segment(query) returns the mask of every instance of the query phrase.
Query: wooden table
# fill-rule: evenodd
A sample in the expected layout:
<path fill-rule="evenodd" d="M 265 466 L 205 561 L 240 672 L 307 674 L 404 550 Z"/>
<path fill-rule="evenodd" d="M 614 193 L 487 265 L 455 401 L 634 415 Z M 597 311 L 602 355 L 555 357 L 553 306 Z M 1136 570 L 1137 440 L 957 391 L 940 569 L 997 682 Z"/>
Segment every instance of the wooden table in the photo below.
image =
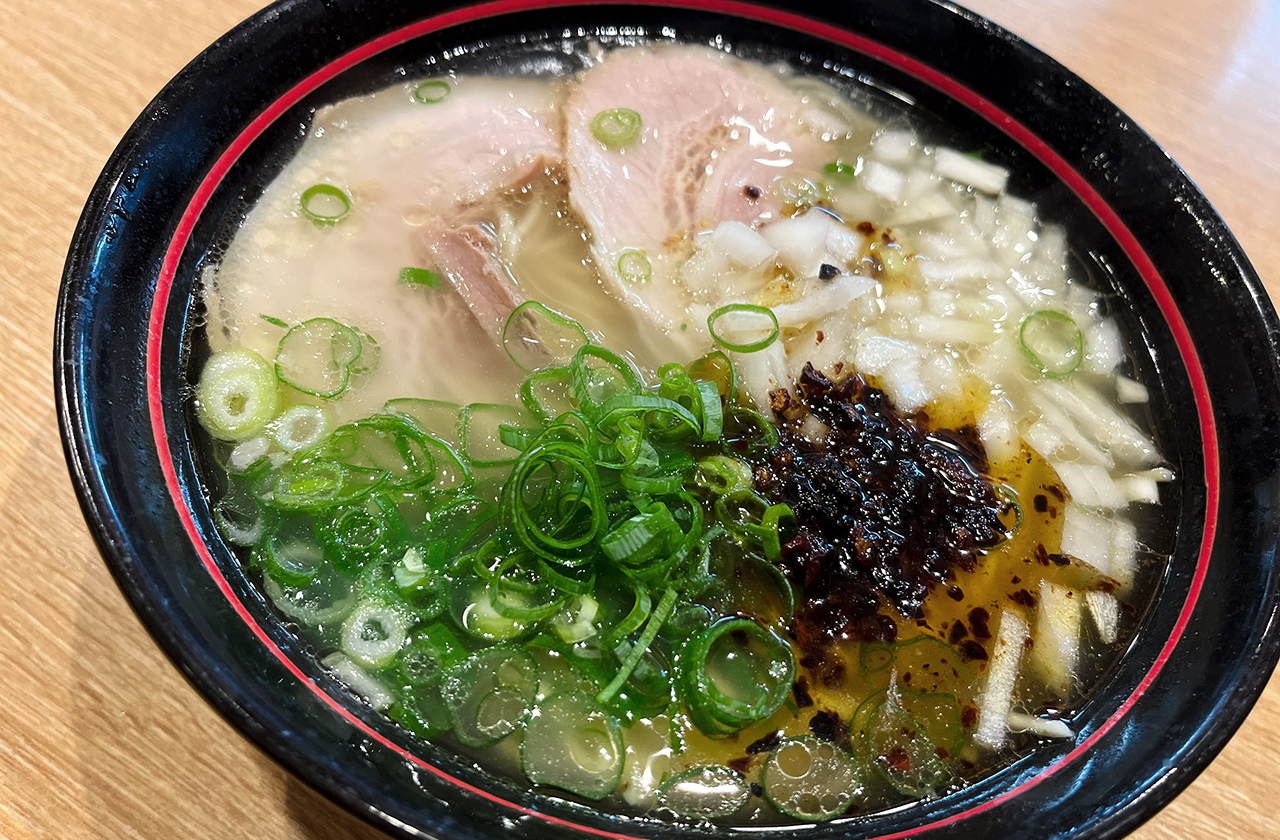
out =
<path fill-rule="evenodd" d="M 374 838 L 382 836 L 292 778 L 224 723 L 166 660 L 135 619 L 96 552 L 73 496 L 58 439 L 50 367 L 55 302 L 62 265 L 79 211 L 108 154 L 147 101 L 198 51 L 261 5 L 261 0 L 0 0 L 0 360 L 0 561 L 0 836 L 7 840 L 107 838 Z M 1041 47 L 1100 89 L 1157 138 L 1209 196 L 1238 236 L 1275 298 L 1280 292 L 1280 11 L 1275 0 L 971 0 L 972 6 Z M 1142 840 L 1173 838 L 1271 838 L 1280 836 L 1280 679 L 1275 680 L 1230 746 L 1188 791 L 1134 835 Z"/>

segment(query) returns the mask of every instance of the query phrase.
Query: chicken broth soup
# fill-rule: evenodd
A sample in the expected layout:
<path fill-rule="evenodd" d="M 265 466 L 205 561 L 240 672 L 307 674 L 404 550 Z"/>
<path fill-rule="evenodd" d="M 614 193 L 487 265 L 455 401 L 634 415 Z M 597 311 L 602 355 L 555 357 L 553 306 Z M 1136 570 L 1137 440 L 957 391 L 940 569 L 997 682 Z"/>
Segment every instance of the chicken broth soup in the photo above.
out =
<path fill-rule="evenodd" d="M 414 734 L 437 741 L 492 773 L 627 814 L 718 824 L 821 822 L 944 795 L 1003 766 L 1018 752 L 1075 736 L 1069 719 L 1112 664 L 1145 602 L 1142 567 L 1165 561 L 1142 547 L 1144 518 L 1175 478 L 1134 413 L 1149 399 L 1098 292 L 1069 270 L 1068 236 L 1018 192 L 1010 171 L 970 149 L 939 143 L 926 119 L 788 68 L 677 43 L 602 47 L 573 41 L 582 68 L 549 78 L 460 74 L 419 77 L 318 110 L 302 145 L 266 187 L 204 276 L 211 352 L 196 385 L 196 414 L 220 453 L 214 514 L 275 607 L 354 694 Z"/>

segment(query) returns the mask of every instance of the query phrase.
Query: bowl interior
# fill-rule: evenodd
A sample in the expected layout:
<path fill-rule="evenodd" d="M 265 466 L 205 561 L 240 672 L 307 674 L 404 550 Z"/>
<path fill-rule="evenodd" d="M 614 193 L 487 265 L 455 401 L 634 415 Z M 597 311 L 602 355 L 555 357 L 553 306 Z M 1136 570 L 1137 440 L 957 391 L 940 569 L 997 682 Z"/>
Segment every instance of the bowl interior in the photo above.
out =
<path fill-rule="evenodd" d="M 997 826 L 1012 836 L 1043 837 L 1078 827 L 1084 836 L 1109 836 L 1134 825 L 1174 795 L 1208 761 L 1242 719 L 1275 661 L 1274 615 L 1276 323 L 1251 269 L 1207 203 L 1158 147 L 1097 94 L 1025 44 L 953 8 L 927 2 L 863 4 L 833 15 L 802 3 L 771 9 L 735 4 L 597 6 L 514 3 L 442 10 L 435 17 L 353 1 L 334 4 L 286 1 L 229 34 L 174 81 L 124 140 L 89 202 L 69 261 L 59 319 L 60 395 L 68 454 L 84 507 L 110 565 L 144 621 L 181 668 L 226 716 L 301 777 L 387 829 L 446 837 L 685 836 L 685 827 L 612 817 L 493 778 L 386 721 L 345 690 L 274 613 L 213 523 L 205 478 L 213 473 L 209 443 L 193 417 L 189 385 L 208 352 L 198 283 L 248 208 L 300 144 L 316 107 L 432 72 L 562 75 L 578 68 L 587 38 L 608 45 L 663 39 L 709 44 L 748 58 L 786 62 L 886 111 L 904 107 L 924 116 L 937 142 L 982 150 L 1017 173 L 1011 192 L 1035 200 L 1045 218 L 1067 229 L 1073 257 L 1129 336 L 1129 373 L 1150 387 L 1149 428 L 1180 479 L 1143 527 L 1149 553 L 1172 561 L 1144 565 L 1137 589 L 1155 592 L 1130 618 L 1139 633 L 1072 718 L 1077 740 L 1036 750 L 956 794 L 897 811 L 806 828 L 806 836 L 985 836 Z"/>

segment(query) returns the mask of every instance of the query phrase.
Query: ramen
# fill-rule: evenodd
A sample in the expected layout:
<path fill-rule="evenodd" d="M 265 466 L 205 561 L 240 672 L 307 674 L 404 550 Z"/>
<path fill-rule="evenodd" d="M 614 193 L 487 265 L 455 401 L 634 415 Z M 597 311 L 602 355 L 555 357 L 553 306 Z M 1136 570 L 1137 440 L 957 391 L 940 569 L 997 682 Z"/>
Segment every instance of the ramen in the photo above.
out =
<path fill-rule="evenodd" d="M 1074 736 L 1069 718 L 1114 658 L 1142 559 L 1137 522 L 1174 477 L 1128 407 L 1148 401 L 1145 387 L 1126 373 L 1125 342 L 1096 291 L 1069 273 L 1066 234 L 1044 220 L 1005 168 L 968 149 L 941 146 L 906 118 L 863 108 L 821 80 L 703 48 L 666 44 L 595 50 L 572 78 L 524 79 L 460 75 L 412 80 L 319 110 L 301 148 L 269 185 L 204 278 L 212 353 L 196 385 L 195 414 L 222 458 L 214 515 L 272 604 L 352 693 L 415 735 L 436 741 L 498 776 L 629 814 L 714 824 L 821 822 L 944 795 L 1000 767 L 1014 751 Z"/>

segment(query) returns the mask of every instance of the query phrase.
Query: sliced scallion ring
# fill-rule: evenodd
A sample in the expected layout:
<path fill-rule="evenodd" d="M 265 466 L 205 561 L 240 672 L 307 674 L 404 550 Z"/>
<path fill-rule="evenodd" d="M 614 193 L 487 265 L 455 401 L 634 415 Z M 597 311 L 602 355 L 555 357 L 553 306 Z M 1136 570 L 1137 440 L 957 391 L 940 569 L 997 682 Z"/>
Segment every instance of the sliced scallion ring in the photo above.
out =
<path fill-rule="evenodd" d="M 331 184 L 321 183 L 309 187 L 300 194 L 299 205 L 301 214 L 318 227 L 332 226 L 342 221 L 349 213 L 352 207 L 351 199 L 344 190 Z"/>
<path fill-rule="evenodd" d="M 343 624 L 341 642 L 344 651 L 359 663 L 378 670 L 390 663 L 407 640 L 408 622 L 398 611 L 385 603 L 371 600 L 359 604 Z"/>
<path fill-rule="evenodd" d="M 617 267 L 620 277 L 626 282 L 639 284 L 649 281 L 652 276 L 652 264 L 649 258 L 641 249 L 625 249 L 619 255 L 617 262 Z"/>
<path fill-rule="evenodd" d="M 578 322 L 535 301 L 527 301 L 514 309 L 504 325 L 502 339 L 504 348 L 512 361 L 524 371 L 531 372 L 567 364 L 581 348 L 590 342 L 585 330 Z"/>
<path fill-rule="evenodd" d="M 702 765 L 689 768 L 675 775 L 661 786 L 658 798 L 659 805 L 681 816 L 696 819 L 714 819 L 728 817 L 742 809 L 749 799 L 750 791 L 743 775 L 723 765 Z"/>
<path fill-rule="evenodd" d="M 537 704 L 527 724 L 521 755 L 525 773 L 533 784 L 557 787 L 593 800 L 601 799 L 613 791 L 620 781 L 626 756 L 619 723 L 596 700 L 581 692 L 571 691 L 545 699 Z"/>
<path fill-rule="evenodd" d="M 447 672 L 441 683 L 441 695 L 454 723 L 455 734 L 463 744 L 477 747 L 492 744 L 515 731 L 535 695 L 539 680 L 537 668 L 532 658 L 525 652 L 508 647 L 499 646 L 480 651 Z"/>
<path fill-rule="evenodd" d="M 441 80 L 431 80 L 418 84 L 413 91 L 413 97 L 416 102 L 423 104 L 434 104 L 442 102 L 449 97 L 452 89 L 448 82 Z"/>
<path fill-rule="evenodd" d="M 729 350 L 744 353 L 756 352 L 766 348 L 779 338 L 780 330 L 776 315 L 769 308 L 752 304 L 734 303 L 717 308 L 708 318 L 708 328 L 714 341 Z M 751 338 L 745 341 L 732 340 L 729 335 L 735 336 L 745 334 Z"/>
<path fill-rule="evenodd" d="M 859 766 L 848 753 L 831 743 L 807 736 L 784 739 L 772 750 L 762 772 L 761 782 L 766 800 L 783 814 L 808 822 L 819 822 L 832 819 L 844 813 L 864 790 Z"/>
<path fill-rule="evenodd" d="M 355 365 L 363 352 L 363 344 L 359 332 L 349 326 L 328 318 L 314 318 L 295 326 L 281 339 L 275 363 L 276 376 L 282 382 L 304 393 L 324 398 L 332 398 L 346 390 Z"/>
<path fill-rule="evenodd" d="M 270 365 L 257 354 L 245 347 L 213 354 L 206 364 L 196 389 L 196 410 L 199 421 L 216 439 L 240 442 L 252 438 L 263 431 L 276 412 L 278 403 L 277 386 L 270 374 Z"/>
<path fill-rule="evenodd" d="M 788 643 L 753 621 L 744 619 L 724 619 L 688 641 L 681 654 L 679 678 L 683 697 L 691 720 L 703 734 L 713 737 L 728 736 L 772 715 L 788 697 L 795 675 L 795 659 Z"/>
<path fill-rule="evenodd" d="M 328 416 L 321 407 L 303 404 L 290 407 L 272 423 L 272 436 L 278 445 L 285 450 L 292 453 L 317 446 L 330 432 L 330 424 Z"/>
<path fill-rule="evenodd" d="M 1019 330 L 1019 344 L 1023 353 L 1046 377 L 1059 378 L 1068 376 L 1080 366 L 1084 356 L 1084 345 L 1083 334 L 1074 320 L 1064 313 L 1053 310 L 1037 310 L 1024 317 Z"/>
<path fill-rule="evenodd" d="M 331 569 L 325 569 L 314 580 L 302 587 L 285 587 L 269 576 L 264 580 L 264 587 L 273 605 L 286 616 L 308 625 L 315 626 L 324 625 L 343 620 L 358 604 L 353 583 Z"/>
<path fill-rule="evenodd" d="M 596 114 L 591 123 L 591 130 L 596 139 L 610 148 L 620 148 L 634 143 L 639 136 L 642 128 L 642 120 L 638 112 L 628 108 L 615 108 L 602 111 Z"/>

